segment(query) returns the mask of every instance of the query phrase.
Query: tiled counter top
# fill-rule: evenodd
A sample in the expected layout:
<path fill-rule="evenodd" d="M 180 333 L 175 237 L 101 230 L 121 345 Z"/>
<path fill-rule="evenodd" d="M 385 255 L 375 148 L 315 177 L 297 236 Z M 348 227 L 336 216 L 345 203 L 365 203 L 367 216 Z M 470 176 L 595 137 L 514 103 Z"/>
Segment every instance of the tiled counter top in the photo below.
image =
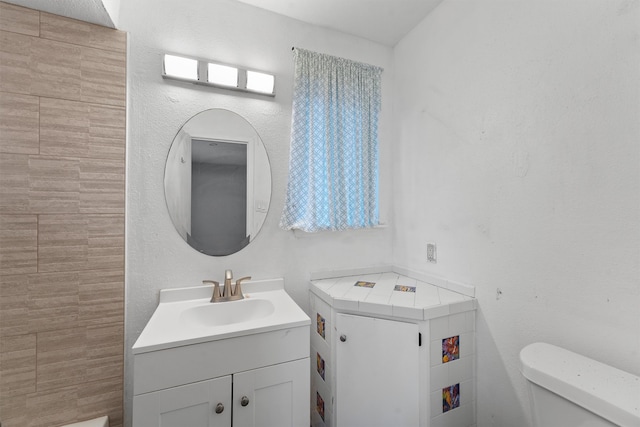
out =
<path fill-rule="evenodd" d="M 475 298 L 443 287 L 442 280 L 423 276 L 418 279 L 393 271 L 374 273 L 364 273 L 345 276 L 312 280 L 310 290 L 320 298 L 336 309 L 365 314 L 386 316 L 418 320 L 426 320 L 461 312 L 473 310 L 477 307 Z M 456 289 L 473 295 L 473 288 L 462 285 Z M 455 287 L 448 281 L 444 286 Z"/>

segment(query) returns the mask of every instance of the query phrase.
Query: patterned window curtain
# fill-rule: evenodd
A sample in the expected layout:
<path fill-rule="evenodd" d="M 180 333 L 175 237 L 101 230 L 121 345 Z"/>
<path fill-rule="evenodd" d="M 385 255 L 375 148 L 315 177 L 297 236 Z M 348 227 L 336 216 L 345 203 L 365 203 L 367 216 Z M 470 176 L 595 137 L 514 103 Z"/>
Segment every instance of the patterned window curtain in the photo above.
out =
<path fill-rule="evenodd" d="M 378 119 L 381 102 L 381 68 L 327 55 L 296 48 L 294 52 L 295 71 L 294 76 L 292 126 L 288 185 L 284 209 L 279 226 L 285 230 L 298 229 L 307 232 L 364 228 L 377 226 L 379 221 L 378 200 Z"/>

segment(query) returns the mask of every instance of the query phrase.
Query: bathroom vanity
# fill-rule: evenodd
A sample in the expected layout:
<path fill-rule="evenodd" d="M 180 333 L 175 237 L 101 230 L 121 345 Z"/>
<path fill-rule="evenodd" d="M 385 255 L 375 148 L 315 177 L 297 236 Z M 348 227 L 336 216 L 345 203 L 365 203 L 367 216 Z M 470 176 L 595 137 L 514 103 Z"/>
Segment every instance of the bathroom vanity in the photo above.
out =
<path fill-rule="evenodd" d="M 133 423 L 136 427 L 181 426 L 249 427 L 256 426 L 307 426 L 309 417 L 309 318 L 285 292 L 283 279 L 264 281 L 255 281 L 244 284 L 245 300 L 211 303 L 212 286 L 165 290 L 161 291 L 160 303 L 133 348 L 134 358 L 134 386 Z"/>
<path fill-rule="evenodd" d="M 320 274 L 313 277 L 310 286 L 310 312 L 313 324 L 311 330 L 311 399 L 313 427 L 374 426 L 410 425 L 424 427 L 447 426 L 466 427 L 475 426 L 475 318 L 476 302 L 473 287 L 397 268 L 387 267 L 374 271 L 368 270 Z"/>

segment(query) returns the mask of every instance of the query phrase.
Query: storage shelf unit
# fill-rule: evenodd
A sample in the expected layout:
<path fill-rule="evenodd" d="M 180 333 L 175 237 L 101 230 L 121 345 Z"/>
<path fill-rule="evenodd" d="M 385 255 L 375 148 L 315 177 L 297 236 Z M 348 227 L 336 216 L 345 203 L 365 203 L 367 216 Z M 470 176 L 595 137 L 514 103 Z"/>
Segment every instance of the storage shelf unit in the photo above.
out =
<path fill-rule="evenodd" d="M 387 271 L 368 272 L 363 270 L 342 275 L 338 272 L 313 277 L 310 285 L 311 347 L 311 418 L 313 427 L 355 427 L 354 420 L 361 426 L 416 425 L 423 427 L 475 427 L 475 316 L 476 304 L 473 287 L 408 271 L 391 268 Z"/>

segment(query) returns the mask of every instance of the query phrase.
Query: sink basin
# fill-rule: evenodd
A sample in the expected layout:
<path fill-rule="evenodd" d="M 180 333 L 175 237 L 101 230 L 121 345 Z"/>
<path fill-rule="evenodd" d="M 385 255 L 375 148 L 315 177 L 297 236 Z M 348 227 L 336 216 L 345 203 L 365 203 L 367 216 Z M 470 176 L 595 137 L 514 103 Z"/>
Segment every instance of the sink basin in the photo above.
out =
<path fill-rule="evenodd" d="M 214 303 L 192 307 L 183 311 L 180 316 L 181 321 L 196 326 L 218 326 L 242 323 L 266 317 L 274 313 L 275 308 L 272 302 L 266 299 L 245 299 L 237 301 Z"/>
<path fill-rule="evenodd" d="M 202 286 L 183 288 L 165 289 L 160 292 L 160 302 L 132 348 L 134 354 L 138 354 L 219 340 L 224 340 L 278 330 L 295 328 L 303 326 L 308 327 L 310 319 L 285 291 L 283 278 L 258 281 L 250 281 L 243 285 L 245 300 L 211 303 L 212 286 Z"/>

